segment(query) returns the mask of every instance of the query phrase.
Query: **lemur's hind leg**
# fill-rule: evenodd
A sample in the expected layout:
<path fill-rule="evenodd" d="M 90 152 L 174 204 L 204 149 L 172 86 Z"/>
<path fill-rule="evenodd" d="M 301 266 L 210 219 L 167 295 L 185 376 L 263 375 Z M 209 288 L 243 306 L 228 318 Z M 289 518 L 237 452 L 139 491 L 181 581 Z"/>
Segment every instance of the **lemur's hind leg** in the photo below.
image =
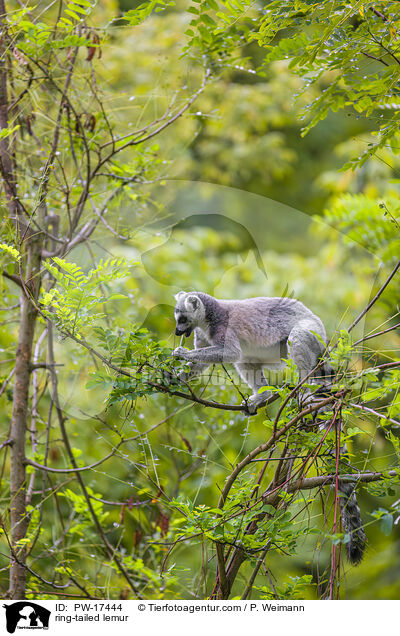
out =
<path fill-rule="evenodd" d="M 300 381 L 304 380 L 318 364 L 325 349 L 324 345 L 312 332 L 319 333 L 318 325 L 308 321 L 301 321 L 291 331 L 288 338 L 288 346 L 289 356 L 295 363 L 297 367 Z M 300 396 L 301 407 L 305 407 L 316 403 L 327 396 L 325 390 L 329 390 L 330 380 L 324 377 L 324 370 L 322 366 L 305 381 L 308 383 L 314 383 L 324 385 L 315 391 L 309 388 L 303 389 Z M 331 409 L 330 404 L 318 410 L 319 414 Z M 320 427 L 325 428 L 327 422 L 321 421 Z M 320 333 L 321 337 L 325 340 L 325 334 Z M 317 411 L 314 416 L 317 417 Z"/>
<path fill-rule="evenodd" d="M 234 365 L 237 371 L 241 377 L 249 386 L 252 389 L 253 393 L 250 397 L 247 404 L 250 413 L 255 413 L 258 407 L 263 406 L 267 401 L 271 394 L 271 392 L 267 390 L 260 393 L 257 391 L 268 384 L 263 372 L 263 366 L 261 363 L 239 362 Z"/>
<path fill-rule="evenodd" d="M 318 333 L 318 326 L 309 321 L 300 321 L 291 331 L 288 338 L 288 347 L 289 357 L 293 360 L 297 367 L 300 381 L 306 377 L 318 363 L 320 358 L 324 351 L 324 347 L 312 331 Z M 321 372 L 316 371 L 315 376 L 322 376 Z M 311 376 L 309 382 L 313 382 Z"/>

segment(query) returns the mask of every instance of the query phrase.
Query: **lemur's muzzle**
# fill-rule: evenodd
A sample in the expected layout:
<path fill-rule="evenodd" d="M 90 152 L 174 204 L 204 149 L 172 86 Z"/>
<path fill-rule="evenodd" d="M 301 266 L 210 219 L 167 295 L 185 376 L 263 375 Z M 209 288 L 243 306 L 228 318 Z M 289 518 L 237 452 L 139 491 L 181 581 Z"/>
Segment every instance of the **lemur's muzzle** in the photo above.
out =
<path fill-rule="evenodd" d="M 175 331 L 175 335 L 178 336 L 186 335 L 185 336 L 185 337 L 189 337 L 190 336 L 192 332 L 192 328 L 190 327 L 185 330 L 180 331 L 179 327 L 176 327 Z"/>

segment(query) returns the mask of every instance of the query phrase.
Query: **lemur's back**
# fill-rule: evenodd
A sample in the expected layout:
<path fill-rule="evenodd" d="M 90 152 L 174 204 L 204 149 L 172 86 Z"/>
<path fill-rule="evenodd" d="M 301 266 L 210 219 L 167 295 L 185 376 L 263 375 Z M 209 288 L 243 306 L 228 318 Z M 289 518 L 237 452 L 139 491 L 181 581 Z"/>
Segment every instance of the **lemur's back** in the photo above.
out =
<path fill-rule="evenodd" d="M 295 326 L 301 322 L 303 326 L 307 324 L 309 329 L 316 332 L 326 341 L 325 329 L 319 317 L 298 300 L 285 297 L 256 297 L 242 300 L 218 300 L 221 306 L 228 311 L 228 324 L 240 338 L 265 345 L 267 337 L 268 344 L 276 343 L 288 338 L 289 334 Z"/>

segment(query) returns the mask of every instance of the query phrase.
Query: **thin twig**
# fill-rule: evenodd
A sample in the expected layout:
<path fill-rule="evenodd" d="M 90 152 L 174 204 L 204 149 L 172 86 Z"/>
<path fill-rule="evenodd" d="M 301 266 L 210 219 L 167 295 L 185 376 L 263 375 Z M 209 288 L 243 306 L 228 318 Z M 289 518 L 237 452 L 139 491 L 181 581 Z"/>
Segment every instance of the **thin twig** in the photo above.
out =
<path fill-rule="evenodd" d="M 379 298 L 399 269 L 400 267 L 400 260 L 399 260 L 388 277 L 387 278 L 374 297 L 357 317 L 350 326 L 347 330 L 349 334 L 352 330 L 360 321 L 368 311 L 369 311 Z"/>

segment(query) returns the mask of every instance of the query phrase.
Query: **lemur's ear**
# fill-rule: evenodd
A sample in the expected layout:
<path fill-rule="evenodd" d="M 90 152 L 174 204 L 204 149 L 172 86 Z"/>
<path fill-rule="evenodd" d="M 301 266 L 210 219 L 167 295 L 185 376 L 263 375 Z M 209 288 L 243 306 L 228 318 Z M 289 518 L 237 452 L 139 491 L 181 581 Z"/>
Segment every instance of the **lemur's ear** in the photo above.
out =
<path fill-rule="evenodd" d="M 182 296 L 186 295 L 187 292 L 183 291 L 181 291 L 176 294 L 175 295 L 174 297 L 178 302 L 179 300 Z"/>
<path fill-rule="evenodd" d="M 200 305 L 200 300 L 197 296 L 193 295 L 189 295 L 185 300 L 185 306 L 188 311 L 194 311 L 198 309 Z"/>

